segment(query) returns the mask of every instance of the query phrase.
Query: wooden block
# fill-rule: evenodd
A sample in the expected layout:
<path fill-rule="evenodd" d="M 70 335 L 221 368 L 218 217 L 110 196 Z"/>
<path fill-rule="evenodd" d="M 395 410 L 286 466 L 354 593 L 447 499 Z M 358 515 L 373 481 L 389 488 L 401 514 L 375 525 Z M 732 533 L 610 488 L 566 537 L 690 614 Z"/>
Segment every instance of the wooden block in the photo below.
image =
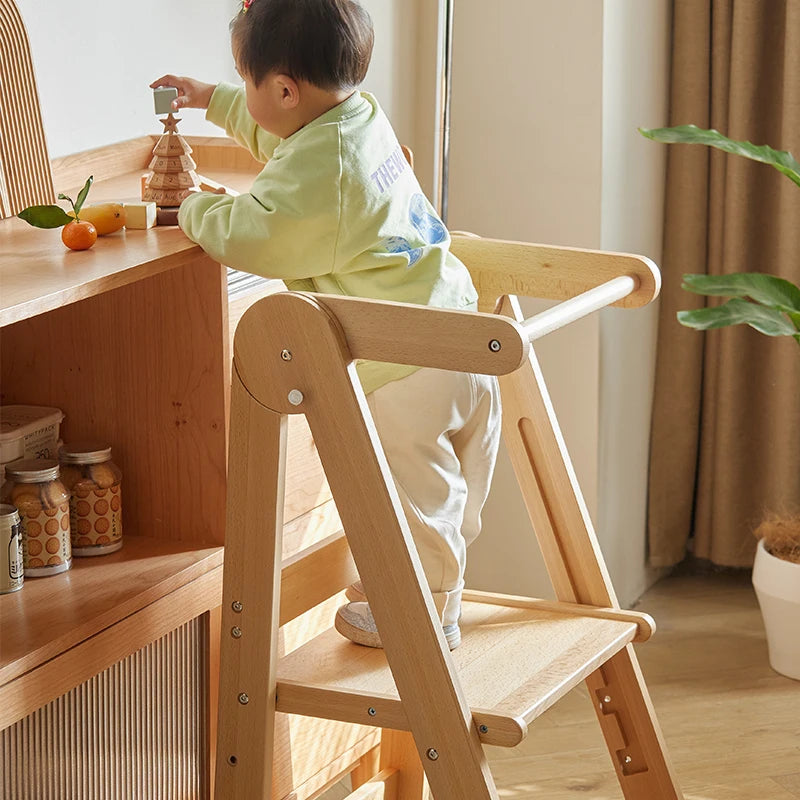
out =
<path fill-rule="evenodd" d="M 169 157 L 154 155 L 147 168 L 156 173 L 170 173 L 189 172 L 195 170 L 197 164 L 190 155 L 184 153 L 180 155 Z"/>
<path fill-rule="evenodd" d="M 155 226 L 157 219 L 157 212 L 155 202 L 139 202 L 137 203 L 125 203 L 124 206 L 126 214 L 126 228 L 133 229 L 147 229 Z"/>
<path fill-rule="evenodd" d="M 185 172 L 174 171 L 176 172 L 154 172 L 150 178 L 147 185 L 148 190 L 162 190 L 175 191 L 193 187 L 199 184 L 197 177 L 193 171 Z"/>
<path fill-rule="evenodd" d="M 176 99 L 178 95 L 178 90 L 174 87 L 158 87 L 153 90 L 154 104 L 154 109 L 156 114 L 169 114 L 175 111 L 172 106 L 172 101 Z"/>
<path fill-rule="evenodd" d="M 179 207 L 158 207 L 156 217 L 158 226 L 173 226 L 178 225 L 178 217 Z"/>
<path fill-rule="evenodd" d="M 189 188 L 172 190 L 173 189 L 155 189 L 148 187 L 143 198 L 144 202 L 152 202 L 164 207 L 178 207 L 182 202 L 191 192 Z"/>
<path fill-rule="evenodd" d="M 228 194 L 232 196 L 236 196 L 240 193 L 223 184 L 202 175 L 198 175 L 200 189 L 203 191 L 219 194 Z"/>

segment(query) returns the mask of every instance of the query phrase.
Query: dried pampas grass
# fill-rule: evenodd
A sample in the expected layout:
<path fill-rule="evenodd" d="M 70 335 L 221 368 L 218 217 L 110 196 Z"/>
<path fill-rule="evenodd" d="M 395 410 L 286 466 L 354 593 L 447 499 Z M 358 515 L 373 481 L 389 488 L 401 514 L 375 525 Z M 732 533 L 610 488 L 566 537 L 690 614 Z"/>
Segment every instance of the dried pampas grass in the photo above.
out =
<path fill-rule="evenodd" d="M 800 514 L 785 516 L 773 515 L 764 520 L 754 531 L 754 535 L 759 539 L 763 538 L 766 550 L 772 555 L 781 559 L 800 564 Z"/>

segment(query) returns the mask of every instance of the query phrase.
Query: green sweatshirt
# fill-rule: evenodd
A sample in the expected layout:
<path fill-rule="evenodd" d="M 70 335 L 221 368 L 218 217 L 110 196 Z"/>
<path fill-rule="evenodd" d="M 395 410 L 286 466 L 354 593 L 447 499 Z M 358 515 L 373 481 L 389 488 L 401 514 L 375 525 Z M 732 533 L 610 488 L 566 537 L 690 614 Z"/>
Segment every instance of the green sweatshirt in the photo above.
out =
<path fill-rule="evenodd" d="M 178 220 L 186 235 L 222 264 L 242 271 L 284 280 L 290 290 L 339 294 L 474 311 L 478 297 L 466 267 L 449 251 L 450 236 L 425 196 L 405 159 L 388 119 L 370 93 L 357 92 L 283 141 L 261 129 L 248 113 L 243 89 L 220 83 L 213 93 L 206 116 L 265 164 L 248 193 L 235 197 L 205 193 L 194 194 L 182 202 Z M 363 361 L 356 366 L 366 393 L 414 372 L 416 367 Z"/>

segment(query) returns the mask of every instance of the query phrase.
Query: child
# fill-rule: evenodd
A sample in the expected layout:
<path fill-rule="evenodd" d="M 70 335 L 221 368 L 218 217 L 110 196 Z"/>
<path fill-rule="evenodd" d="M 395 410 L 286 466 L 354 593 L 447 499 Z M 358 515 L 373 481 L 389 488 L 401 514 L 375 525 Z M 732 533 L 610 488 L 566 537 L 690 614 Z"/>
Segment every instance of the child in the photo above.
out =
<path fill-rule="evenodd" d="M 173 107 L 207 108 L 207 116 L 266 165 L 248 193 L 235 197 L 199 192 L 184 200 L 178 222 L 189 237 L 221 263 L 240 270 L 284 280 L 289 289 L 356 296 L 475 311 L 477 295 L 465 266 L 449 252 L 450 235 L 425 197 L 376 98 L 357 89 L 368 70 L 374 35 L 368 14 L 355 0 L 247 0 L 232 24 L 232 51 L 245 88 L 166 75 L 151 85 L 178 87 Z M 481 510 L 487 497 L 500 434 L 500 397 L 494 377 L 363 361 L 357 368 L 451 650 L 460 643 L 459 619 L 467 545 L 479 534 Z M 371 647 L 382 645 L 360 581 L 347 591 L 352 601 L 337 611 L 336 627 L 346 638 Z"/>

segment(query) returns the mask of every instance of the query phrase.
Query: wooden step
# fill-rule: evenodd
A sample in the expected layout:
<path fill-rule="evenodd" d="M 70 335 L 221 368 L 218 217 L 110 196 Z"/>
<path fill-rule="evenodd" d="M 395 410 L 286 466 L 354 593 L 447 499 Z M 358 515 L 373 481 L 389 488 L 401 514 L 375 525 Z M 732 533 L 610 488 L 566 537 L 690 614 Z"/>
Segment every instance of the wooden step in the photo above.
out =
<path fill-rule="evenodd" d="M 396 769 L 384 769 L 371 779 L 363 784 L 345 797 L 344 800 L 383 800 L 396 797 L 398 786 L 400 781 L 399 774 Z"/>
<path fill-rule="evenodd" d="M 644 614 L 469 591 L 462 606 L 462 644 L 451 653 L 483 743 L 512 747 L 525 738 L 529 724 L 562 696 L 630 642 L 647 639 L 654 628 L 651 619 Z M 354 645 L 331 628 L 281 659 L 278 668 L 277 711 L 321 717 L 400 730 L 410 729 L 383 650 Z"/>

